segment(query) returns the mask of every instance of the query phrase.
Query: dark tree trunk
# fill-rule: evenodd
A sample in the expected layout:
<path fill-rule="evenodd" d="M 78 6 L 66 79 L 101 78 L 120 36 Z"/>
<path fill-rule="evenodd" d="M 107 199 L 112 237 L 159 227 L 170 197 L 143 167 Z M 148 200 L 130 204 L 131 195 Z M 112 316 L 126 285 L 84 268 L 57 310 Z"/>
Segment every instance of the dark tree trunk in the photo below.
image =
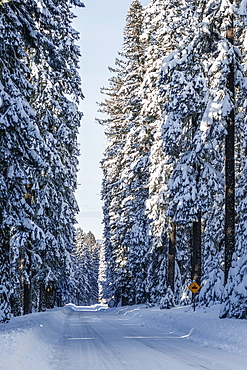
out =
<path fill-rule="evenodd" d="M 55 288 L 53 283 L 52 286 L 47 288 L 46 289 L 46 308 L 50 309 L 53 308 L 54 308 L 55 302 Z"/>
<path fill-rule="evenodd" d="M 23 311 L 24 315 L 32 312 L 32 298 L 31 279 L 31 253 L 28 251 L 26 251 L 27 256 L 29 261 L 25 261 L 26 265 L 26 270 L 30 280 L 29 282 L 24 282 L 24 298 Z M 32 203 L 32 199 L 31 190 L 32 186 L 30 185 L 26 185 L 26 192 L 24 195 L 24 197 L 28 205 L 31 207 Z"/>
<path fill-rule="evenodd" d="M 46 309 L 46 289 L 44 284 L 40 284 L 40 289 L 39 306 L 39 311 L 45 311 Z"/>
<path fill-rule="evenodd" d="M 202 261 L 201 240 L 201 212 L 198 212 L 197 217 L 197 221 L 193 221 L 192 232 L 192 270 L 191 279 L 194 280 L 200 285 L 201 279 L 201 272 L 202 266 L 201 268 Z"/>
<path fill-rule="evenodd" d="M 29 281 L 24 281 L 24 294 L 23 311 L 24 315 L 32 312 L 32 295 L 31 276 L 31 255 L 30 251 L 27 250 L 26 252 L 27 258 L 26 256 L 25 266 L 26 272 L 29 278 Z"/>
<path fill-rule="evenodd" d="M 227 133 L 225 141 L 225 285 L 228 278 L 228 274 L 231 264 L 232 260 L 232 256 L 235 248 L 235 169 L 234 148 L 235 114 L 234 107 L 230 113 L 226 120 L 227 122 Z M 234 80 L 234 63 L 232 62 L 229 67 L 230 67 L 229 73 L 227 77 L 227 86 L 232 99 L 233 101 L 235 97 Z M 226 39 L 232 44 L 234 43 L 233 16 L 232 18 L 232 25 L 228 29 L 226 33 Z"/>
<path fill-rule="evenodd" d="M 191 244 L 192 248 L 191 261 L 191 277 L 192 281 L 196 281 L 200 286 L 201 277 L 202 263 L 201 236 L 201 212 L 202 211 L 198 210 L 197 215 L 197 221 L 194 221 L 192 225 L 192 229 Z M 197 114 L 192 117 L 192 125 L 193 139 L 198 125 L 198 120 L 199 114 Z M 196 174 L 196 183 L 198 187 L 201 173 L 201 165 L 197 163 Z"/>
<path fill-rule="evenodd" d="M 169 238 L 169 242 L 168 261 L 168 274 L 167 279 L 168 287 L 169 285 L 174 293 L 175 283 L 175 265 L 176 245 L 176 225 L 173 221 L 171 224 L 171 228 Z"/>
<path fill-rule="evenodd" d="M 9 268 L 10 266 L 9 256 L 10 248 L 9 240 L 10 240 L 9 232 L 9 228 L 2 228 L 1 226 L 0 231 L 0 284 L 2 284 L 6 287 L 7 291 L 3 290 L 1 290 L 0 294 L 0 308 L 2 308 L 1 306 L 4 306 L 3 319 L 4 322 L 9 320 L 10 316 L 11 306 L 10 308 L 11 303 L 9 300 L 9 294 L 8 281 L 10 278 L 9 274 L 10 274 Z M 0 225 L 2 225 L 2 218 L 0 214 L 0 219 L 1 223 Z"/>
<path fill-rule="evenodd" d="M 24 315 L 32 312 L 32 305 L 31 288 L 31 284 L 29 283 L 24 283 L 24 304 L 23 311 Z"/>

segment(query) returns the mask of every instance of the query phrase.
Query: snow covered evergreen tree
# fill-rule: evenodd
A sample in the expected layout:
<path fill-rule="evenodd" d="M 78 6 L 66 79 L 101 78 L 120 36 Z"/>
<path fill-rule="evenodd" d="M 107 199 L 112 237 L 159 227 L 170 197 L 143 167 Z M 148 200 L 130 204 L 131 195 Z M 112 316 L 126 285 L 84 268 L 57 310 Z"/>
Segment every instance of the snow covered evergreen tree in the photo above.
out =
<path fill-rule="evenodd" d="M 137 303 L 142 301 L 145 294 L 143 285 L 144 275 L 143 256 L 146 246 L 146 228 L 145 201 L 147 197 L 147 190 L 145 186 L 147 179 L 148 155 L 147 157 L 148 134 L 142 125 L 141 112 L 142 99 L 139 92 L 141 84 L 143 80 L 144 68 L 144 44 L 142 39 L 143 27 L 143 9 L 139 1 L 133 1 L 127 14 L 122 53 L 125 63 L 124 85 L 126 89 L 127 114 L 124 121 L 124 126 L 128 129 L 125 141 L 122 163 L 123 170 L 121 174 L 122 187 L 121 192 L 121 208 L 119 224 L 120 224 L 119 232 L 121 236 L 121 244 L 118 253 L 120 261 L 121 248 L 125 255 L 126 261 L 124 264 L 120 262 L 119 277 L 118 281 L 116 303 L 129 304 Z"/>
<path fill-rule="evenodd" d="M 1 239 L 1 258 L 0 309 L 1 315 L 0 320 L 5 321 L 9 319 L 11 310 L 16 314 L 20 313 L 20 307 L 24 305 L 20 300 L 19 294 L 22 285 L 24 292 L 24 302 L 29 293 L 29 287 L 31 283 L 32 274 L 30 266 L 32 262 L 34 271 L 40 266 L 40 260 L 33 248 L 36 241 L 36 235 L 43 234 L 33 219 L 34 213 L 32 207 L 32 189 L 38 169 L 40 172 L 44 165 L 40 150 L 42 139 L 35 121 L 35 113 L 30 105 L 29 98 L 33 91 L 29 79 L 30 73 L 27 67 L 27 54 L 25 48 L 29 36 L 25 26 L 29 21 L 31 25 L 29 29 L 31 33 L 32 25 L 30 17 L 26 17 L 26 9 L 22 2 L 15 5 L 11 2 L 0 5 L 0 26 L 1 30 L 0 55 L 0 96 L 1 148 L 0 152 L 1 172 L 1 213 L 0 217 Z M 25 309 L 30 311 L 26 304 Z"/>
<path fill-rule="evenodd" d="M 236 160 L 236 177 L 238 181 L 236 195 L 238 206 L 236 211 L 238 220 L 236 231 L 236 244 L 232 259 L 227 282 L 223 296 L 223 303 L 221 313 L 221 317 L 234 317 L 243 319 L 247 319 L 247 269 L 246 258 L 247 254 L 246 243 L 246 169 L 246 125 L 247 121 L 246 114 L 246 76 L 246 62 L 247 49 L 246 45 L 247 5 L 246 1 L 241 1 L 235 9 L 234 19 L 235 33 L 235 45 L 239 47 L 239 52 L 241 56 L 241 64 L 245 72 L 244 77 L 239 70 L 235 82 L 238 88 L 235 95 L 235 100 L 237 108 L 236 125 L 237 128 L 236 133 L 238 149 L 240 146 L 238 164 Z"/>
<path fill-rule="evenodd" d="M 50 284 L 50 289 L 59 289 L 61 293 L 65 289 L 70 273 L 70 260 L 69 253 L 72 249 L 75 233 L 74 226 L 76 213 L 78 209 L 74 196 L 74 192 L 76 188 L 76 178 L 78 149 L 76 139 L 81 116 L 78 110 L 77 104 L 82 96 L 78 71 L 79 50 L 75 43 L 79 36 L 74 30 L 71 25 L 73 14 L 70 9 L 71 2 L 63 1 L 59 5 L 45 2 L 37 5 L 37 21 L 39 21 L 39 30 L 44 36 L 40 40 L 40 48 L 30 52 L 30 66 L 32 73 L 32 82 L 35 87 L 32 103 L 37 113 L 39 125 L 46 146 L 43 154 L 48 165 L 46 171 L 40 174 L 39 181 L 39 208 L 37 214 L 40 223 L 46 231 L 46 248 L 40 251 L 44 264 L 44 270 L 40 270 L 35 279 L 45 281 L 46 288 Z M 84 6 L 79 1 L 76 5 Z"/>
<path fill-rule="evenodd" d="M 153 139 L 150 158 L 151 163 L 150 170 L 150 198 L 147 204 L 147 212 L 152 221 L 150 231 L 153 239 L 152 244 L 150 259 L 150 263 L 154 264 L 156 271 L 165 267 L 166 273 L 160 272 L 161 281 L 157 281 L 157 288 L 152 287 L 152 291 L 156 291 L 156 302 L 161 298 L 166 290 L 167 274 L 169 282 L 174 290 L 175 275 L 175 264 L 176 244 L 173 236 L 173 242 L 170 241 L 173 233 L 175 235 L 176 224 L 170 221 L 167 216 L 168 200 L 168 184 L 173 168 L 173 161 L 170 153 L 164 148 L 171 148 L 168 138 L 164 138 L 164 127 L 162 123 L 164 114 L 164 104 L 168 97 L 162 92 L 162 88 L 158 86 L 160 71 L 164 57 L 168 57 L 181 45 L 186 45 L 189 33 L 185 31 L 188 27 L 191 17 L 191 4 L 182 2 L 165 2 L 153 1 L 147 9 L 148 16 L 146 21 L 147 27 L 145 34 L 150 41 L 147 50 L 147 70 L 144 79 L 145 83 L 144 88 L 144 95 L 147 91 L 143 113 L 146 114 L 152 129 Z M 150 268 L 151 277 L 148 279 L 149 285 L 152 280 L 152 276 L 158 276 Z M 177 140 L 177 135 L 174 135 L 174 140 Z M 154 257 L 155 252 L 160 256 Z M 161 264 L 159 268 L 157 262 Z M 169 231 L 171 227 L 173 231 Z M 178 296 L 175 300 L 179 300 Z"/>
<path fill-rule="evenodd" d="M 174 53 L 169 55 L 164 64 L 162 78 L 164 85 L 164 92 L 167 98 L 165 109 L 164 141 L 169 152 L 178 158 L 169 186 L 171 197 L 168 213 L 176 223 L 193 223 L 193 235 L 198 234 L 200 229 L 194 234 L 195 227 L 199 222 L 199 212 L 203 217 L 203 222 L 210 221 L 206 213 L 216 204 L 222 211 L 223 207 L 221 194 L 223 193 L 223 157 L 225 148 L 225 139 L 228 117 L 233 106 L 232 95 L 228 83 L 230 65 L 234 64 L 239 77 L 241 74 L 238 55 L 231 42 L 226 40 L 224 32 L 227 28 L 227 18 L 231 12 L 229 4 L 219 3 L 219 7 L 213 8 L 211 3 L 200 4 L 197 10 L 198 17 L 194 17 L 195 21 L 192 27 L 189 43 L 182 42 L 184 46 Z M 174 142 L 174 132 L 179 132 L 179 139 Z M 218 21 L 221 26 L 222 34 L 217 30 Z M 192 74 L 188 71 L 193 66 Z M 204 249 L 204 256 L 209 255 Z M 217 244 L 221 242 L 221 234 Z M 207 61 L 203 55 L 207 55 Z"/>
<path fill-rule="evenodd" d="M 64 1 L 58 5 L 54 2 L 18 1 L 20 2 L 6 2 L 0 6 L 0 18 L 1 36 L 4 40 L 1 44 L 0 88 L 1 94 L 1 194 L 1 229 L 4 236 L 1 266 L 3 279 L 1 301 L 3 305 L 3 320 L 9 319 L 10 309 L 15 314 L 32 312 L 32 301 L 35 309 L 42 309 L 45 288 L 48 308 L 54 305 L 56 287 L 69 272 L 69 252 L 73 244 L 75 216 L 77 206 L 73 195 L 76 185 L 76 172 L 78 151 L 76 141 L 77 130 L 81 116 L 77 109 L 78 98 L 82 96 L 78 71 L 78 62 L 79 52 L 75 42 L 78 36 L 71 26 L 73 15 L 70 10 L 71 4 L 84 6 L 80 1 Z"/>
<path fill-rule="evenodd" d="M 143 275 L 142 256 L 146 241 L 146 232 L 145 209 L 144 204 L 147 197 L 147 191 L 144 187 L 147 162 L 145 154 L 146 140 L 145 130 L 142 129 L 140 121 L 141 99 L 139 95 L 139 88 L 143 78 L 144 49 L 141 38 L 142 34 L 142 7 L 139 1 L 133 1 L 127 15 L 124 36 L 123 50 L 120 54 L 121 61 L 117 60 L 117 66 L 121 68 L 117 71 L 117 77 L 111 80 L 110 91 L 104 90 L 111 99 L 104 102 L 101 106 L 110 116 L 106 129 L 106 133 L 109 138 L 108 145 L 103 163 L 104 174 L 103 195 L 105 202 L 105 219 L 108 223 L 104 230 L 109 233 L 105 240 L 107 244 L 106 256 L 110 250 L 110 259 L 107 263 L 114 272 L 114 289 L 115 304 L 127 304 L 142 300 L 145 293 L 143 285 L 144 276 L 137 278 L 138 274 Z M 113 112 L 111 105 L 113 103 L 116 108 Z M 144 158 L 139 157 L 144 151 Z"/>
<path fill-rule="evenodd" d="M 98 282 L 99 260 L 99 252 L 100 250 L 99 245 L 96 241 L 94 235 L 90 232 L 86 235 L 80 227 L 77 230 L 76 240 L 72 255 L 72 268 L 73 272 L 70 279 L 69 297 L 69 301 L 77 305 L 89 305 L 97 303 L 98 299 Z"/>
<path fill-rule="evenodd" d="M 223 314 L 244 317 L 246 301 L 244 286 L 245 282 L 245 249 L 240 247 L 243 243 L 245 215 L 245 194 L 243 180 L 245 172 L 245 129 L 246 81 L 242 66 L 245 62 L 244 44 L 246 39 L 245 25 L 246 1 L 239 2 L 236 6 L 227 1 L 171 2 L 153 0 L 144 10 L 141 36 L 139 41 L 142 46 L 142 63 L 137 71 L 134 66 L 130 69 L 125 53 L 120 53 L 124 60 L 118 62 L 117 77 L 108 91 L 109 100 L 104 102 L 104 112 L 109 114 L 107 132 L 109 140 L 103 163 L 104 176 L 103 191 L 105 222 L 105 244 L 106 262 L 109 269 L 108 280 L 117 302 L 131 304 L 136 293 L 132 282 L 134 275 L 141 281 L 145 278 L 143 297 L 152 302 L 159 302 L 165 295 L 169 284 L 172 288 L 175 300 L 168 294 L 171 304 L 190 301 L 190 296 L 186 294 L 188 283 L 195 279 L 203 285 L 199 298 L 200 304 L 207 306 L 221 302 L 223 289 L 223 273 L 225 282 L 232 261 L 232 266 L 225 292 L 225 310 Z M 229 235 L 234 235 L 235 219 L 234 185 L 234 155 L 228 149 L 229 137 L 233 149 L 234 137 L 231 133 L 232 123 L 236 124 L 237 149 L 236 170 L 238 211 L 237 246 L 233 254 L 234 237 L 228 240 Z M 144 271 L 141 275 L 135 267 L 135 259 Z M 236 310 L 238 298 L 242 312 Z M 231 163 L 230 178 L 229 173 L 228 157 Z M 233 27 L 235 31 L 235 40 L 233 41 Z M 141 259 L 136 259 L 136 251 Z"/>
<path fill-rule="evenodd" d="M 146 203 L 146 212 L 149 222 L 149 228 L 150 246 L 145 256 L 147 271 L 145 286 L 147 297 L 150 303 L 158 302 L 166 290 L 166 280 L 168 239 L 166 233 L 168 225 L 168 221 L 165 215 L 166 211 L 165 197 L 163 197 L 165 190 L 170 167 L 165 156 L 163 149 L 163 142 L 161 138 L 162 114 L 162 100 L 159 93 L 158 83 L 161 65 L 164 57 L 176 44 L 172 38 L 167 17 L 169 9 L 175 5 L 167 2 L 159 1 L 153 1 L 144 9 L 144 28 L 143 39 L 146 45 L 143 83 L 141 86 L 141 95 L 143 100 L 143 104 L 141 113 L 143 117 L 143 124 L 148 132 L 149 164 L 148 188 L 149 192 L 149 198 Z"/>
<path fill-rule="evenodd" d="M 110 69 L 117 74 L 110 79 L 110 88 L 102 90 L 108 97 L 105 102 L 100 104 L 100 111 L 108 115 L 107 119 L 98 121 L 105 127 L 105 132 L 108 139 L 107 141 L 103 159 L 101 163 L 103 172 L 102 192 L 104 223 L 103 240 L 106 270 L 106 283 L 102 292 L 102 298 L 109 300 L 114 296 L 115 266 L 114 255 L 114 251 L 117 247 L 119 234 L 116 232 L 118 223 L 120 203 L 119 192 L 121 168 L 121 160 L 123 153 L 124 138 L 126 137 L 126 130 L 122 123 L 125 110 L 124 93 L 122 89 L 123 61 L 117 60 L 118 69 Z"/>
<path fill-rule="evenodd" d="M 96 241 L 94 234 L 90 231 L 86 234 L 85 239 L 85 244 L 89 247 L 91 263 L 91 270 L 89 273 L 90 278 L 91 296 L 90 300 L 91 304 L 93 304 L 97 303 L 99 295 L 99 288 L 98 283 L 99 269 L 100 253 L 100 249 L 101 247 L 100 242 Z"/>

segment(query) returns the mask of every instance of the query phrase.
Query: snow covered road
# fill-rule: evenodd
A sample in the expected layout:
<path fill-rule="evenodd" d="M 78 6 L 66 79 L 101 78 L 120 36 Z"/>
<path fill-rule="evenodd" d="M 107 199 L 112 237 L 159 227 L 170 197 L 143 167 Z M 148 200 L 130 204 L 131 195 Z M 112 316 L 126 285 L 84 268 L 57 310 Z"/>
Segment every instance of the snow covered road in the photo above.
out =
<path fill-rule="evenodd" d="M 193 369 L 228 370 L 247 370 L 247 320 L 219 319 L 219 307 L 213 307 L 207 310 L 199 309 L 195 312 L 188 307 L 176 307 L 170 310 L 161 310 L 157 307 L 146 309 L 145 305 L 107 309 L 105 305 L 97 305 L 90 307 L 77 307 L 71 304 L 63 308 L 57 308 L 44 312 L 12 318 L 9 324 L 0 324 L 0 370 L 132 370 L 189 370 Z"/>
<path fill-rule="evenodd" d="M 67 309 L 63 335 L 58 342 L 51 366 L 55 370 L 126 370 L 180 370 L 195 369 L 230 370 L 246 370 L 246 359 L 241 359 L 238 355 L 228 353 L 215 349 L 202 347 L 198 344 L 188 340 L 190 333 L 181 337 L 179 337 L 169 332 L 162 334 L 154 330 L 132 322 L 123 315 L 116 315 L 116 311 L 114 312 L 102 310 L 98 311 L 88 310 L 74 310 L 72 307 Z"/>

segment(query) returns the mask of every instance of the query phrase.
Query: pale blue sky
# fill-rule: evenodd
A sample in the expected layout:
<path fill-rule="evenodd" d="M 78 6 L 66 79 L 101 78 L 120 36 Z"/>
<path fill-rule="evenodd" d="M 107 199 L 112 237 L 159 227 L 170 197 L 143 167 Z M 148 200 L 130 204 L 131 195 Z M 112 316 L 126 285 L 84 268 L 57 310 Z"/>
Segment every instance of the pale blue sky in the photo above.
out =
<path fill-rule="evenodd" d="M 80 209 L 80 213 L 77 218 L 78 224 L 85 232 L 92 231 L 97 239 L 101 239 L 103 230 L 102 219 L 102 204 L 100 195 L 102 178 L 102 173 L 99 162 L 102 158 L 105 144 L 105 139 L 102 127 L 95 122 L 95 117 L 99 117 L 99 113 L 97 113 L 97 101 L 102 101 L 103 97 L 100 93 L 101 86 L 108 86 L 108 78 L 111 76 L 108 70 L 108 66 L 114 66 L 115 59 L 122 46 L 123 36 L 123 31 L 126 15 L 132 0 L 84 0 L 86 8 L 76 9 L 75 12 L 78 18 L 74 20 L 74 28 L 80 32 L 81 38 L 79 42 L 81 49 L 82 56 L 80 73 L 83 81 L 83 91 L 85 95 L 85 99 L 81 106 L 84 116 L 81 127 L 79 137 L 80 149 L 81 153 L 80 160 L 80 170 L 78 176 L 79 187 L 76 196 Z M 143 0 L 142 4 L 147 5 L 150 0 Z"/>

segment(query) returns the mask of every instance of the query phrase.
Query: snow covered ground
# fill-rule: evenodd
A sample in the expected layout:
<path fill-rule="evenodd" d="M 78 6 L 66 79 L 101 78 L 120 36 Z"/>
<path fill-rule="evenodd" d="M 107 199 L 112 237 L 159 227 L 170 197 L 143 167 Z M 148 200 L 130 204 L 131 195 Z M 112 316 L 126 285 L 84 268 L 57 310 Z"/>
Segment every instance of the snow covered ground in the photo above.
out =
<path fill-rule="evenodd" d="M 198 309 L 194 312 L 188 307 L 179 307 L 168 310 L 161 310 L 156 307 L 146 309 L 144 305 L 140 306 L 109 308 L 103 305 L 98 305 L 90 307 L 77 307 L 73 305 L 68 305 L 61 309 L 56 308 L 43 313 L 36 313 L 22 317 L 12 318 L 9 324 L 0 324 L 0 370 L 61 370 L 126 369 L 145 370 L 150 369 L 180 370 L 194 369 L 237 370 L 245 370 L 247 366 L 247 320 L 219 319 L 219 305 L 206 310 Z M 192 355 L 193 350 L 197 355 Z"/>

